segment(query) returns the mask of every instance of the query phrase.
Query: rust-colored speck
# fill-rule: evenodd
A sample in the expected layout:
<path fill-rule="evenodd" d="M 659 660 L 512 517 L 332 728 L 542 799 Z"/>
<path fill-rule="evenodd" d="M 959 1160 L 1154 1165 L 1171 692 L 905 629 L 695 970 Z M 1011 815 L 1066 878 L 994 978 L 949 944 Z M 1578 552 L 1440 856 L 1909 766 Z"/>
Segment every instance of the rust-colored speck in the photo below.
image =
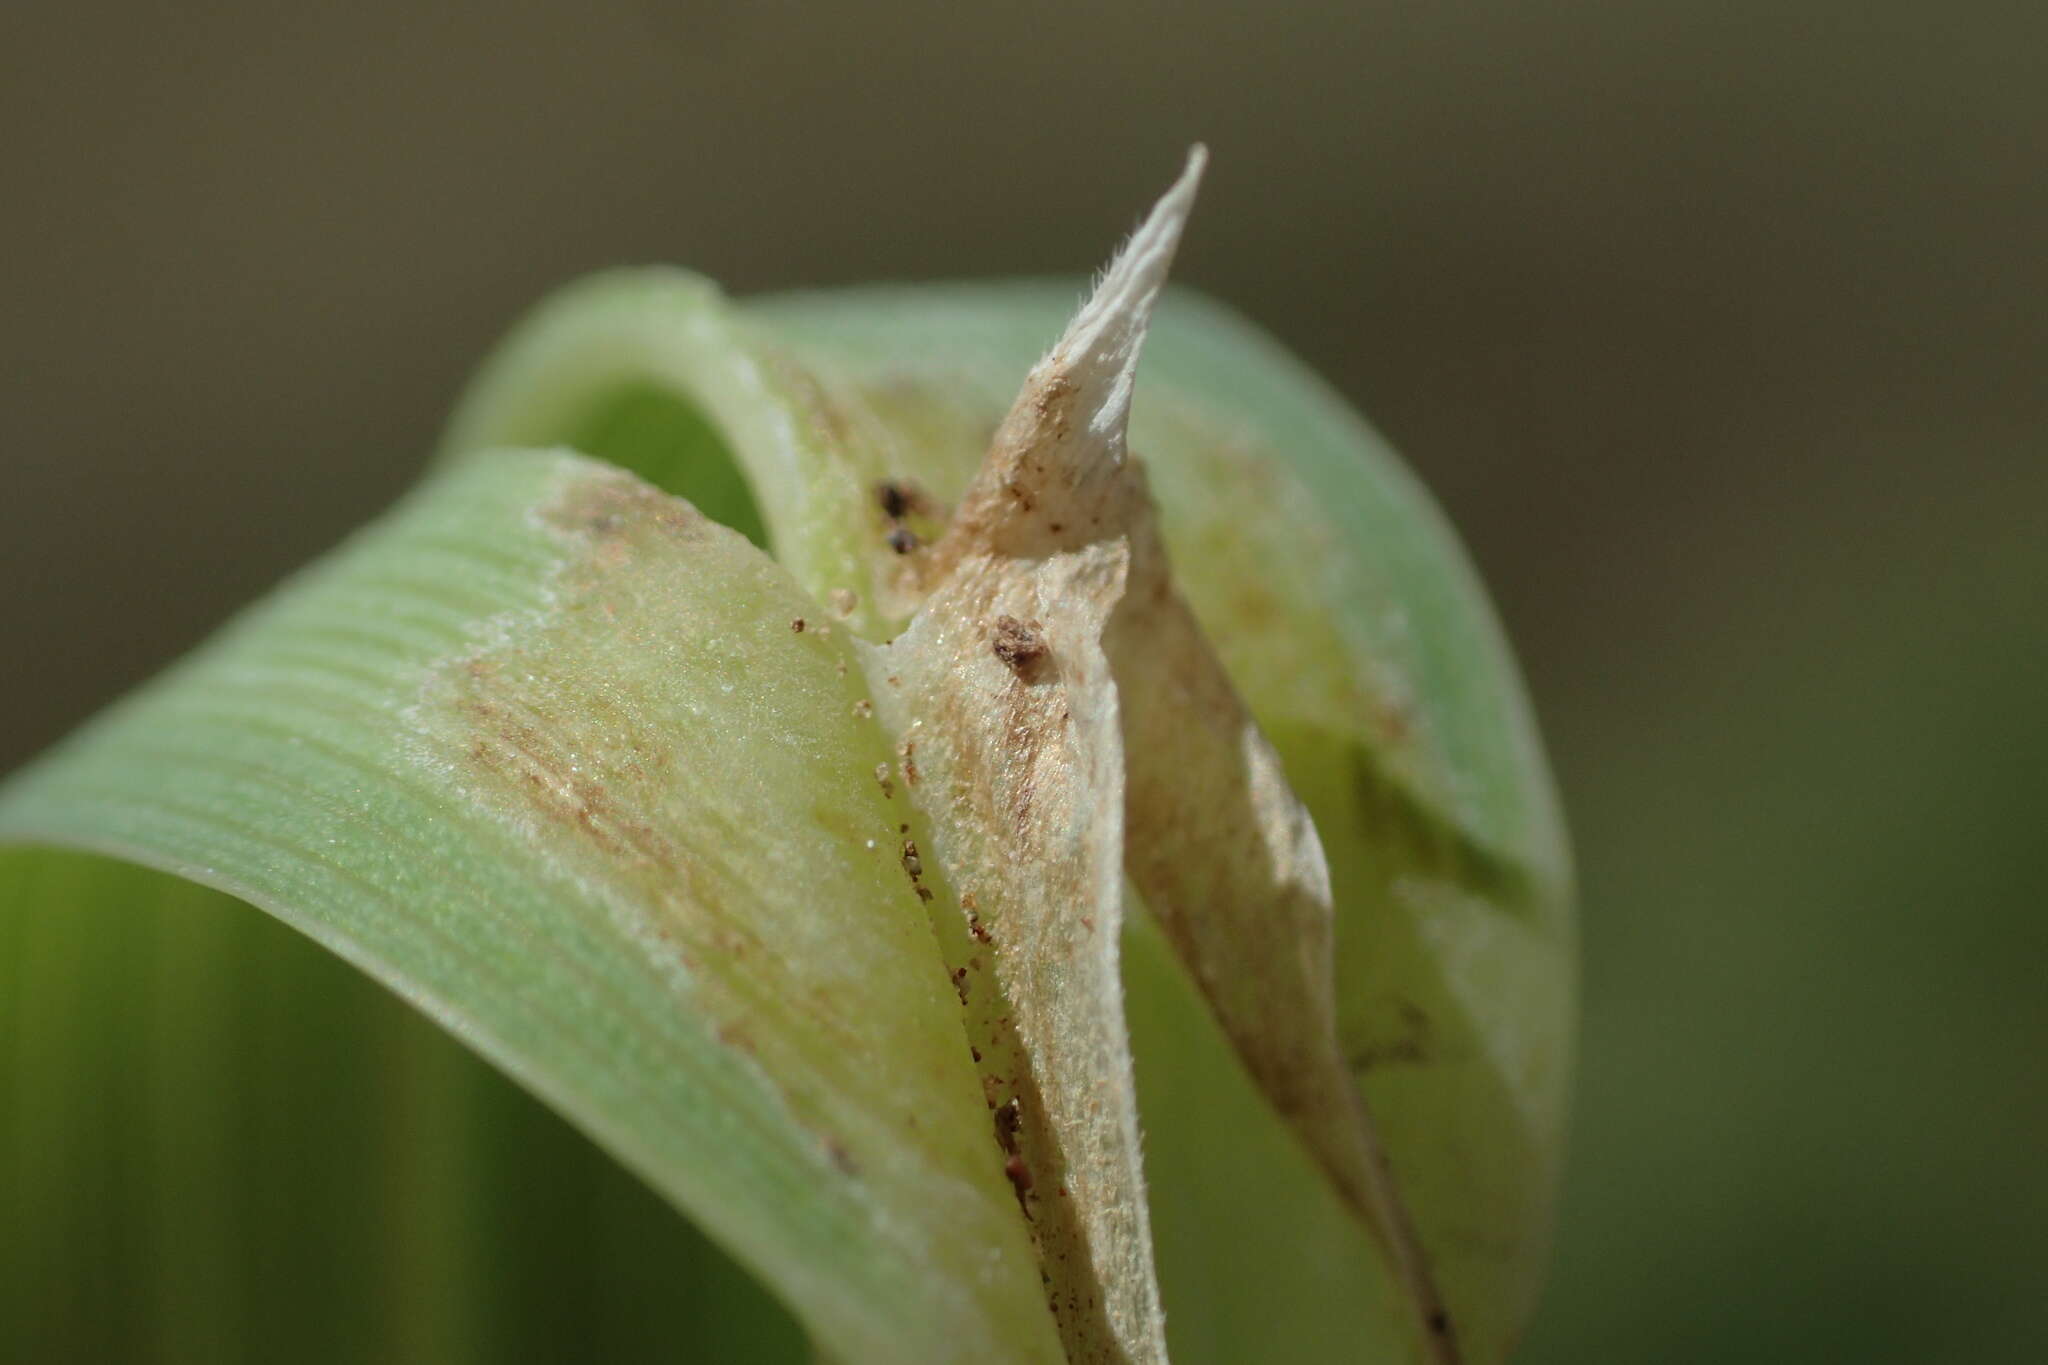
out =
<path fill-rule="evenodd" d="M 997 617 L 991 639 L 991 647 L 996 657 L 1020 673 L 1045 655 L 1047 649 L 1037 621 L 1027 623 L 1006 614 Z"/>

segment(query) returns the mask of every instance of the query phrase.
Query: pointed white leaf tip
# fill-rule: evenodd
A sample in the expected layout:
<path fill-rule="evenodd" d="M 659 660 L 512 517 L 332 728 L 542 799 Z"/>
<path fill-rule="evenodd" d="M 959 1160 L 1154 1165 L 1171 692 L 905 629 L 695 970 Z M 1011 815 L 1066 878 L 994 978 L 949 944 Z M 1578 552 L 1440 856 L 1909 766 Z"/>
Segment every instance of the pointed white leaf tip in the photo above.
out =
<path fill-rule="evenodd" d="M 1207 149 L 1199 143 L 1191 147 L 1183 172 L 1112 261 L 1084 305 L 1040 368 L 1061 368 L 1079 390 L 1090 433 L 1113 444 L 1115 462 L 1122 463 L 1121 436 L 1126 424 L 1138 355 L 1156 299 L 1166 279 L 1207 163 Z"/>

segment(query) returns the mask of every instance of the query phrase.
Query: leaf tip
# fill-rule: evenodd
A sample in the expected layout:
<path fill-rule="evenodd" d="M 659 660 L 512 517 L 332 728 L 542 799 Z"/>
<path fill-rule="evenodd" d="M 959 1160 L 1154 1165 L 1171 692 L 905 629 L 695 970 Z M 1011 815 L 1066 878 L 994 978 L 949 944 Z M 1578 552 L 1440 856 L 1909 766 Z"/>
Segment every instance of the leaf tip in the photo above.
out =
<path fill-rule="evenodd" d="M 1207 164 L 1207 149 L 1196 143 L 1190 150 L 1182 172 L 1109 264 L 1041 368 L 1062 373 L 1092 400 L 1085 403 L 1090 431 L 1100 437 L 1120 437 L 1126 422 L 1138 354 L 1148 328 L 1153 305 L 1168 275 Z"/>

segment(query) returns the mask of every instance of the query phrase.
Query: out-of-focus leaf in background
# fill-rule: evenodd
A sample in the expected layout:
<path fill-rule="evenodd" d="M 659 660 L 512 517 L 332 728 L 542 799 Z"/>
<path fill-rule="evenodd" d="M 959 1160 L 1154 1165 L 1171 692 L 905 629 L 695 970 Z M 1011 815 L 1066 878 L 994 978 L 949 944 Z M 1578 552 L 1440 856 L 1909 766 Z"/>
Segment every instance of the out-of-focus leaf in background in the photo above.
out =
<path fill-rule="evenodd" d="M 63 915 L 0 915 L 0 1035 L 9 1040 L 10 1106 L 0 1130 L 0 1211 L 11 1234 L 0 1241 L 0 1340 L 23 1360 L 523 1360 L 668 1358 L 682 1340 L 709 1359 L 801 1359 L 803 1333 L 760 1287 L 626 1170 L 426 1018 L 311 940 L 220 892 L 91 854 L 0 859 L 0 905 L 64 904 Z"/>

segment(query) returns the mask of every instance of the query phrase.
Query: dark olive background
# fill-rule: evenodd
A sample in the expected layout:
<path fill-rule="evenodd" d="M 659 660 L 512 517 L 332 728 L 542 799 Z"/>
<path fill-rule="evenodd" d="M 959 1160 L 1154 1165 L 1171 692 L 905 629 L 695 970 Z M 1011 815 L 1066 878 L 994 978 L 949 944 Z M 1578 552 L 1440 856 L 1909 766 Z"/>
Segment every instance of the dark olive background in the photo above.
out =
<path fill-rule="evenodd" d="M 1396 2 L 1269 9 L 1209 3 L 825 6 L 643 3 L 283 6 L 237 1 L 189 6 L 8 4 L 0 33 L 0 767 L 31 755 L 408 484 L 465 370 L 526 302 L 587 268 L 652 259 L 694 264 L 739 290 L 872 279 L 1087 271 L 1202 138 L 1214 160 L 1179 275 L 1250 312 L 1321 368 L 1399 444 L 1447 505 L 1493 588 L 1528 671 L 1581 848 L 1587 972 L 1579 1116 L 1553 1284 L 1523 1360 L 2038 1360 L 2048 1348 L 2048 1086 L 2048 837 L 2045 307 L 2048 303 L 2048 19 L 2038 4 Z"/>

